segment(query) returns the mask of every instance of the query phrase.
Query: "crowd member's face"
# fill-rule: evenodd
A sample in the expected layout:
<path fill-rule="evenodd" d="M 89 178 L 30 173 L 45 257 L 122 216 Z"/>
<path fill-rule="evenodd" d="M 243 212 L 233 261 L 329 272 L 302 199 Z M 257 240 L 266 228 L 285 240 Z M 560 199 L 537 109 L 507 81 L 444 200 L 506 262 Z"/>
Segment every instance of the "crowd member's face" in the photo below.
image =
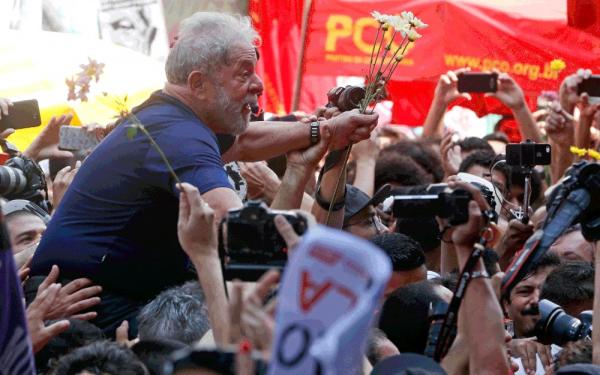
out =
<path fill-rule="evenodd" d="M 395 290 L 409 284 L 425 280 L 427 276 L 427 269 L 425 265 L 421 265 L 421 266 L 417 268 L 412 270 L 400 271 L 393 271 L 390 279 L 386 287 L 384 294 L 386 298 Z"/>
<path fill-rule="evenodd" d="M 249 45 L 240 44 L 231 49 L 227 60 L 228 64 L 221 67 L 216 73 L 215 78 L 210 80 L 214 89 L 212 94 L 213 98 L 209 109 L 211 120 L 215 122 L 222 132 L 236 135 L 242 133 L 248 126 L 251 113 L 250 103 L 256 104 L 263 89 L 263 85 L 255 70 L 257 60 L 255 50 Z"/>
<path fill-rule="evenodd" d="M 583 236 L 580 230 L 575 230 L 564 235 L 558 238 L 551 247 L 549 251 L 566 260 L 573 261 L 584 261 L 590 263 L 594 262 L 594 252 L 592 243 L 586 241 Z"/>
<path fill-rule="evenodd" d="M 495 169 L 490 177 L 489 169 L 483 166 L 479 165 L 473 165 L 465 172 L 467 173 L 484 178 L 488 180 L 493 183 L 500 192 L 506 197 L 507 195 L 506 188 L 507 182 L 506 178 L 503 173 L 496 170 Z"/>
<path fill-rule="evenodd" d="M 544 268 L 538 269 L 536 273 L 517 284 L 510 294 L 510 302 L 503 301 L 504 306 L 510 318 L 514 323 L 514 327 L 516 338 L 529 337 L 533 336 L 534 327 L 540 317 L 538 308 L 540 292 L 547 275 L 552 271 L 553 267 L 542 267 Z"/>
<path fill-rule="evenodd" d="M 344 225 L 344 230 L 364 239 L 370 239 L 378 234 L 389 232 L 389 229 L 383 225 L 374 207 L 369 206 L 360 211 L 349 219 L 348 223 Z"/>
<path fill-rule="evenodd" d="M 38 216 L 30 214 L 19 214 L 6 220 L 6 221 L 13 252 L 15 254 L 19 253 L 32 245 L 40 241 L 42 235 L 46 229 L 46 225 Z"/>

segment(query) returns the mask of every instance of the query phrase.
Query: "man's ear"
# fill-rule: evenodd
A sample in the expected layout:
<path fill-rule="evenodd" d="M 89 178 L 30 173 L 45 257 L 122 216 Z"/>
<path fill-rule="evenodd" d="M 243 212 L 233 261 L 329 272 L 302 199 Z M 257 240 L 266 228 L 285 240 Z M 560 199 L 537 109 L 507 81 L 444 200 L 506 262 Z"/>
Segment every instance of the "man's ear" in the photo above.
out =
<path fill-rule="evenodd" d="M 496 246 L 499 242 L 502 236 L 502 232 L 500 228 L 498 227 L 496 223 L 491 223 L 490 226 L 489 226 L 492 232 L 492 237 L 488 243 L 487 242 L 487 246 L 490 248 L 495 248 Z"/>
<path fill-rule="evenodd" d="M 197 97 L 202 97 L 206 92 L 207 86 L 208 80 L 207 82 L 208 77 L 204 74 L 199 71 L 194 70 L 188 75 L 187 84 L 189 90 Z"/>

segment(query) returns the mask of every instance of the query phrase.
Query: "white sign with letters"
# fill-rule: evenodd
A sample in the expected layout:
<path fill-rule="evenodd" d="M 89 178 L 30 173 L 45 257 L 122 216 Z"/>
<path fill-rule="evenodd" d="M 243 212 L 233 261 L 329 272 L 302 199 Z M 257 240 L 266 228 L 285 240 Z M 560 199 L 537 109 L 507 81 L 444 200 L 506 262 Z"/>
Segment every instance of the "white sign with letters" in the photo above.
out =
<path fill-rule="evenodd" d="M 391 264 L 386 254 L 369 242 L 338 230 L 317 226 L 309 230 L 287 264 L 279 292 L 275 338 L 269 374 L 315 374 L 318 366 L 323 374 L 351 374 L 360 368 L 368 334 L 385 288 L 391 274 Z"/>

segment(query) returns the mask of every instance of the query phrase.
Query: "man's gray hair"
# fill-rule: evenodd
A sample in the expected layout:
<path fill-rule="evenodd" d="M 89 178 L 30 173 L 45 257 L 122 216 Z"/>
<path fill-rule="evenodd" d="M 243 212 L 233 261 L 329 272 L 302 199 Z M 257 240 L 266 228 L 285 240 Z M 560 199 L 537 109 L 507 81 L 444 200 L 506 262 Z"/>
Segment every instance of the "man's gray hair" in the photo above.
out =
<path fill-rule="evenodd" d="M 138 316 L 138 331 L 140 340 L 157 339 L 168 339 L 180 341 L 189 345 L 201 339 L 210 328 L 207 309 L 203 293 L 197 281 L 190 281 L 180 286 L 174 287 L 164 291 L 143 307 Z"/>
<path fill-rule="evenodd" d="M 207 73 L 214 72 L 218 66 L 226 64 L 230 48 L 234 45 L 242 43 L 255 47 L 260 43 L 260 37 L 257 32 L 252 26 L 250 18 L 245 16 L 211 12 L 197 12 L 181 22 L 177 40 L 168 56 L 165 67 L 168 82 L 175 84 L 185 84 L 190 73 L 195 70 Z"/>

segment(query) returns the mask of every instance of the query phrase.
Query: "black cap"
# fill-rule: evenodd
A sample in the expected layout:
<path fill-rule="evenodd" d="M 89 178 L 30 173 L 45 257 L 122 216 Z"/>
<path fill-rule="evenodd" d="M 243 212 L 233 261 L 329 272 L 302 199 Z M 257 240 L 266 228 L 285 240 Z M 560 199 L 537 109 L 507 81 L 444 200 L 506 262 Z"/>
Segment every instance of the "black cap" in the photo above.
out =
<path fill-rule="evenodd" d="M 565 366 L 560 368 L 556 373 L 556 375 L 600 375 L 600 366 L 589 364 L 578 363 L 580 364 L 574 364 Z"/>
<path fill-rule="evenodd" d="M 391 194 L 391 185 L 387 184 L 383 185 L 371 198 L 361 190 L 347 183 L 346 188 L 344 221 L 344 225 L 355 215 L 360 211 L 370 205 L 375 206 L 379 205 L 382 202 Z"/>
<path fill-rule="evenodd" d="M 423 355 L 414 353 L 405 353 L 389 357 L 377 363 L 370 375 L 404 375 L 408 374 L 431 375 L 447 375 L 444 369 L 432 359 Z"/>

